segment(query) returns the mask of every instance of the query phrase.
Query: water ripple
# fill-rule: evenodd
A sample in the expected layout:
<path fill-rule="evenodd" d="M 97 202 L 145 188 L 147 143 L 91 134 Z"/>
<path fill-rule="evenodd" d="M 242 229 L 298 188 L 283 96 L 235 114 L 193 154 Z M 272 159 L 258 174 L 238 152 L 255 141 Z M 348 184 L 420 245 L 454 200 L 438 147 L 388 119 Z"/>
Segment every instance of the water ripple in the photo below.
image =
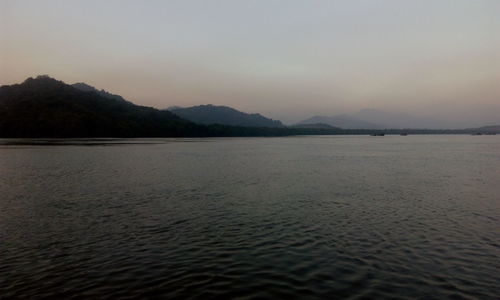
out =
<path fill-rule="evenodd" d="M 232 139 L 214 140 L 210 143 L 145 141 L 127 144 L 126 140 L 112 141 L 114 147 L 81 147 L 74 143 L 65 148 L 64 141 L 57 141 L 57 147 L 26 144 L 20 148 L 4 144 L 0 150 L 0 171 L 10 176 L 0 176 L 0 274 L 0 298 L 39 299 L 135 299 L 139 298 L 238 299 L 420 298 L 497 299 L 500 292 L 500 248 L 498 227 L 500 212 L 498 174 L 500 167 L 499 140 L 477 145 L 470 137 L 407 137 L 399 143 L 386 144 L 368 138 Z"/>

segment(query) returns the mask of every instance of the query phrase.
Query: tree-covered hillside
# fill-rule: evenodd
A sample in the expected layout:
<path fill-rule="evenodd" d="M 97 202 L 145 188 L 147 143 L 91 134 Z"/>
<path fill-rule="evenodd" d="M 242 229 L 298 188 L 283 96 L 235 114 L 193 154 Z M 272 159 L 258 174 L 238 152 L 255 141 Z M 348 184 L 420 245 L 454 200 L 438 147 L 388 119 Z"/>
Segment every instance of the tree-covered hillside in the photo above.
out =
<path fill-rule="evenodd" d="M 229 125 L 234 126 L 257 127 L 285 127 L 280 121 L 267 118 L 259 114 L 248 114 L 226 106 L 218 106 L 207 104 L 209 105 L 202 105 L 185 108 L 178 108 L 180 107 L 171 108 L 170 111 L 183 118 L 196 123 L 208 125 L 213 124 Z"/>
<path fill-rule="evenodd" d="M 207 129 L 203 127 L 182 119 L 167 111 L 162 111 L 152 108 L 135 105 L 121 99 L 106 97 L 95 91 L 83 91 L 74 87 L 46 76 L 40 76 L 36 78 L 30 78 L 20 84 L 0 87 L 0 137 L 109 137 L 174 136 L 204 135 Z"/>

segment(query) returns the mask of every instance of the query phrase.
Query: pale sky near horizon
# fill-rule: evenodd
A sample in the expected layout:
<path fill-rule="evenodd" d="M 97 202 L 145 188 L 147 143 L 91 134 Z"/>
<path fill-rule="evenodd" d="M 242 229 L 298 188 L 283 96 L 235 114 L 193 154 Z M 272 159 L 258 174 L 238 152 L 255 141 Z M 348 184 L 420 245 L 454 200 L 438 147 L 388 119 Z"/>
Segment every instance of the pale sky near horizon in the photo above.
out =
<path fill-rule="evenodd" d="M 365 108 L 435 117 L 459 124 L 476 125 L 500 123 L 500 1 L 494 0 L 347 0 L 343 1 L 287 0 L 232 0 L 108 1 L 0 0 L 0 85 L 18 83 L 31 76 L 46 74 L 69 83 L 84 82 L 122 96 L 135 103 L 159 108 L 205 104 L 227 105 L 248 112 L 258 112 L 269 117 L 291 123 L 316 115 L 330 115 L 353 112 Z"/>

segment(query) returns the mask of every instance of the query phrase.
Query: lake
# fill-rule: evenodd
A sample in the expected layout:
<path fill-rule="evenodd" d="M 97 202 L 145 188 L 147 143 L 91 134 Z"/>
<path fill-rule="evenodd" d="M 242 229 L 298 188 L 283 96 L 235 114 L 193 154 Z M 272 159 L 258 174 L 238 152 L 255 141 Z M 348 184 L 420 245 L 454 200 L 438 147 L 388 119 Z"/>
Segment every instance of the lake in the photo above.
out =
<path fill-rule="evenodd" d="M 498 299 L 500 290 L 500 136 L 421 135 L 417 136 L 322 136 L 262 138 L 45 140 L 0 140 L 0 298 L 63 299 L 174 298 L 205 299 L 242 299 L 413 298 Z"/>

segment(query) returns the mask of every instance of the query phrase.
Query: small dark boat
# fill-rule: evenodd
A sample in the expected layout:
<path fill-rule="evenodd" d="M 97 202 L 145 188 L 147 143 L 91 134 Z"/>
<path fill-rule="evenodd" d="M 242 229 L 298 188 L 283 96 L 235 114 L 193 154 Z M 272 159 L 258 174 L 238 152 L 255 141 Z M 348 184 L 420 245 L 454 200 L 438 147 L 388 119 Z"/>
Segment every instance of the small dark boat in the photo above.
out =
<path fill-rule="evenodd" d="M 399 135 L 403 136 L 407 136 L 409 134 L 405 133 L 402 133 Z"/>
<path fill-rule="evenodd" d="M 371 134 L 369 135 L 371 136 L 385 136 L 385 133 L 373 133 Z"/>

